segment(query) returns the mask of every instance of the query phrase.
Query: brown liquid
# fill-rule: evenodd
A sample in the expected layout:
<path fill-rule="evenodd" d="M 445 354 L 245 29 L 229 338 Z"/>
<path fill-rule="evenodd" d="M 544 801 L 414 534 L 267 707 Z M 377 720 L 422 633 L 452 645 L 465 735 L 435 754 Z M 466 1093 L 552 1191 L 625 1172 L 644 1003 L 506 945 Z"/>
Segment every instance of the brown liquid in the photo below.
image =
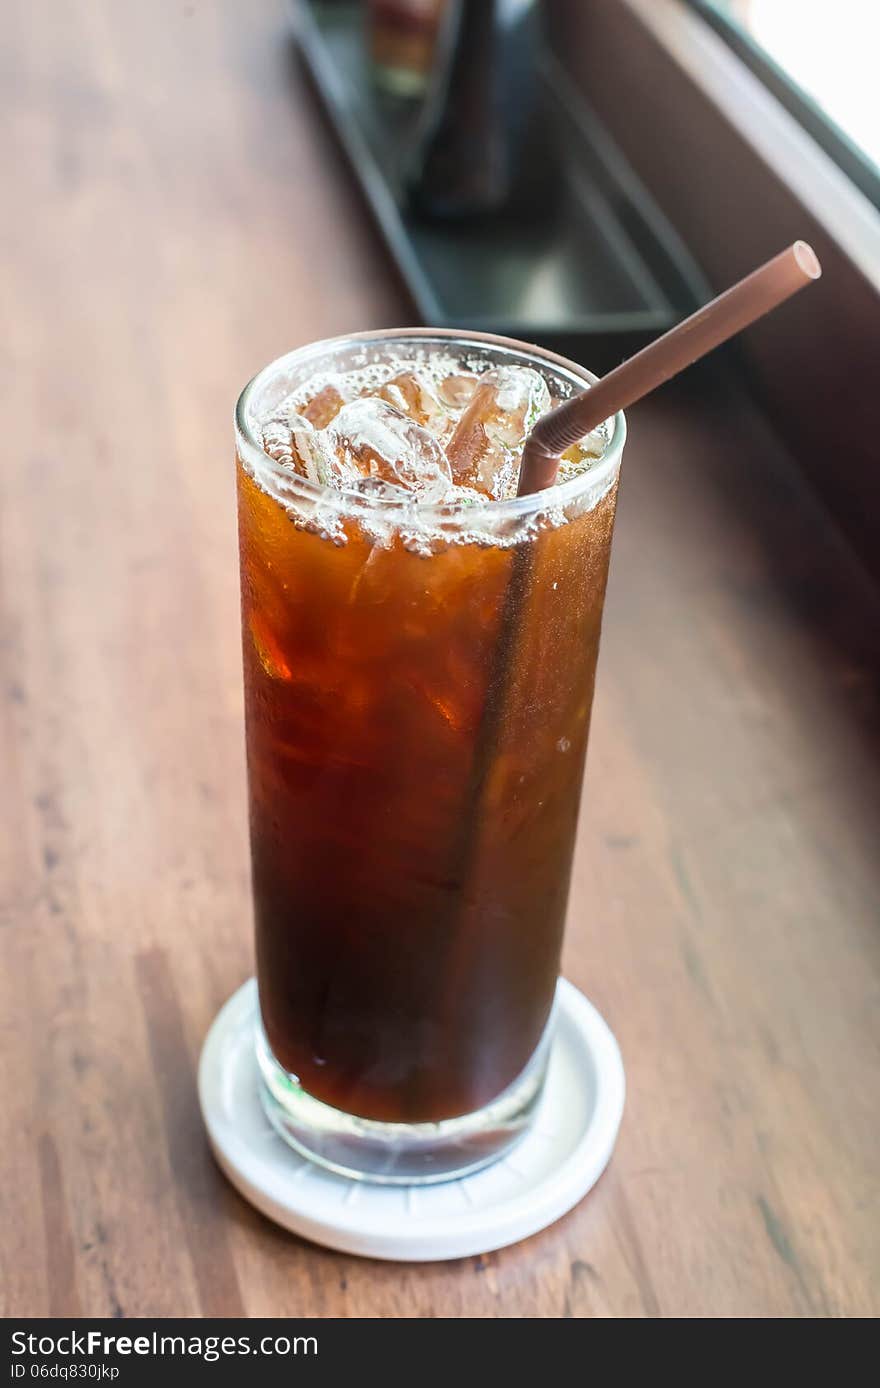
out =
<path fill-rule="evenodd" d="M 426 559 L 401 547 L 372 547 L 352 522 L 343 548 L 301 528 L 238 466 L 247 736 L 258 975 L 262 1016 L 273 1053 L 313 1096 L 348 1113 L 385 1121 L 434 1121 L 471 1112 L 497 1097 L 526 1067 L 548 1020 L 557 977 L 615 504 L 614 489 L 591 511 L 512 550 L 458 544 Z M 478 788 L 479 824 L 469 822 Z"/>

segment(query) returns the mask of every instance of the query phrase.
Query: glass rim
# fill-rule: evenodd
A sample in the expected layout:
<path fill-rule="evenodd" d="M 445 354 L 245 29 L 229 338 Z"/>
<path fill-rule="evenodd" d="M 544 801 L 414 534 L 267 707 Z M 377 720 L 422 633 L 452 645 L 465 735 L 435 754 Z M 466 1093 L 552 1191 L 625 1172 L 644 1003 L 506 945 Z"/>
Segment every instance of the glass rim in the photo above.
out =
<path fill-rule="evenodd" d="M 598 379 L 595 373 L 548 348 L 509 337 L 475 330 L 431 327 L 406 327 L 362 331 L 309 342 L 272 360 L 251 378 L 239 395 L 234 414 L 237 440 L 242 458 L 252 453 L 260 471 L 278 478 L 287 489 L 293 484 L 302 496 L 343 510 L 353 505 L 361 516 L 368 513 L 402 517 L 409 513 L 424 521 L 435 517 L 447 527 L 460 519 L 454 502 L 421 502 L 407 498 L 370 498 L 359 493 L 316 483 L 284 466 L 265 451 L 255 435 L 249 415 L 251 401 L 261 388 L 294 364 L 352 345 L 365 347 L 407 341 L 428 346 L 432 344 L 494 349 L 532 359 L 549 367 L 576 385 L 593 385 Z M 626 420 L 622 410 L 615 414 L 610 440 L 599 461 L 571 479 L 523 496 L 489 501 L 478 509 L 480 523 L 502 521 L 549 508 L 563 508 L 587 492 L 612 482 L 618 470 L 626 438 Z M 476 518 L 473 508 L 461 508 L 461 524 L 472 527 Z"/>

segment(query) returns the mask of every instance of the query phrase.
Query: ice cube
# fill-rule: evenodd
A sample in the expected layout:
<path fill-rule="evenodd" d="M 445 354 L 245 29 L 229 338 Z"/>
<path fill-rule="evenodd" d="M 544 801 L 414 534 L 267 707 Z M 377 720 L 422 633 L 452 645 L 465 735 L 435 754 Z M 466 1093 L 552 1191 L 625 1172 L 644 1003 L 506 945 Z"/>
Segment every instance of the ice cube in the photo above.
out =
<path fill-rule="evenodd" d="M 495 387 L 495 413 L 486 426 L 491 435 L 514 447 L 520 447 L 538 418 L 550 408 L 550 393 L 544 378 L 532 368 L 507 366 L 496 368 L 480 377 L 482 385 L 490 383 Z"/>
<path fill-rule="evenodd" d="M 276 461 L 285 466 L 294 467 L 292 431 L 288 424 L 282 420 L 273 418 L 265 423 L 262 428 L 262 443 L 264 451 Z"/>
<path fill-rule="evenodd" d="M 328 384 L 318 391 L 314 397 L 302 408 L 301 413 L 314 428 L 320 430 L 325 428 L 332 422 L 345 402 L 342 394 L 334 385 Z"/>
<path fill-rule="evenodd" d="M 495 498 L 501 498 L 513 489 L 522 445 L 535 422 L 551 406 L 547 384 L 537 371 L 527 367 L 501 366 L 486 372 L 479 378 L 470 402 L 464 411 L 446 447 L 455 482 L 474 487 Z"/>
<path fill-rule="evenodd" d="M 416 372 L 403 371 L 383 383 L 376 394 L 403 414 L 407 415 L 421 425 L 428 425 L 442 410 L 441 403 L 431 383 Z"/>
<path fill-rule="evenodd" d="M 582 464 L 588 461 L 595 461 L 601 457 L 607 445 L 608 439 L 608 432 L 604 424 L 599 426 L 589 434 L 562 454 L 563 460 L 574 464 Z"/>
<path fill-rule="evenodd" d="M 563 453 L 561 457 L 557 480 L 562 483 L 569 481 L 591 469 L 603 455 L 609 441 L 610 433 L 609 421 L 606 421 Z"/>
<path fill-rule="evenodd" d="M 479 379 L 476 375 L 469 373 L 457 373 L 447 377 L 440 383 L 438 394 L 442 402 L 452 409 L 458 410 L 462 409 L 470 402 L 477 387 Z"/>
<path fill-rule="evenodd" d="M 334 436 L 331 429 L 319 430 L 312 429 L 307 420 L 303 419 L 292 431 L 292 445 L 296 470 L 317 485 L 346 487 L 349 474 L 356 475 L 353 469 L 347 470 L 339 463 Z"/>
<path fill-rule="evenodd" d="M 372 396 L 348 402 L 336 415 L 331 429 L 324 431 L 332 444 L 335 456 L 334 480 L 341 486 L 357 485 L 359 479 L 376 479 L 398 490 L 401 495 L 427 502 L 443 500 L 452 480 L 450 467 L 441 445 L 427 430 L 384 400 Z"/>
<path fill-rule="evenodd" d="M 332 481 L 334 455 L 331 442 L 313 428 L 306 418 L 284 405 L 262 426 L 262 441 L 264 451 L 281 465 L 323 486 Z"/>

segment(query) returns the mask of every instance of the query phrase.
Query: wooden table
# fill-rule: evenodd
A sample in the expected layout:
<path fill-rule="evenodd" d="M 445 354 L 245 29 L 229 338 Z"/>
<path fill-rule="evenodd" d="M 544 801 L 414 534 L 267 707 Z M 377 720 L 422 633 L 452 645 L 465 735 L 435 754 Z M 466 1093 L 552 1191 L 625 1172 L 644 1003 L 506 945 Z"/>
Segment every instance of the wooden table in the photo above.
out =
<path fill-rule="evenodd" d="M 231 441 L 232 400 L 253 369 L 297 342 L 410 317 L 290 48 L 282 3 L 129 5 L 15 0 L 3 22 L 16 57 L 5 72 L 7 193 L 3 239 L 5 458 L 0 476 L 0 632 L 2 636 L 2 1308 L 6 1314 L 478 1316 L 863 1316 L 878 1311 L 877 1012 L 880 983 L 876 665 L 880 604 L 834 538 L 756 411 L 724 386 L 671 391 L 633 413 L 565 958 L 567 972 L 602 1008 L 622 1043 L 630 1085 L 624 1127 L 610 1170 L 581 1206 L 545 1233 L 499 1254 L 435 1266 L 379 1265 L 315 1248 L 272 1227 L 225 1185 L 206 1150 L 193 1084 L 200 1043 L 219 1005 L 251 970 Z"/>

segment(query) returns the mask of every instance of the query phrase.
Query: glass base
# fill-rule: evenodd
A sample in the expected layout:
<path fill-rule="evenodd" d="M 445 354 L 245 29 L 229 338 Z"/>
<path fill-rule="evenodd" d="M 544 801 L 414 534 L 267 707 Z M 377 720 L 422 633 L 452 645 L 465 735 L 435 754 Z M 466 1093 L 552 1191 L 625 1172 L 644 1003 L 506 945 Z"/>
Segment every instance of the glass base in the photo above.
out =
<path fill-rule="evenodd" d="M 313 1098 L 275 1059 L 261 1024 L 256 1027 L 256 1054 L 261 1077 L 260 1097 L 268 1119 L 282 1138 L 305 1157 L 340 1175 L 381 1184 L 422 1185 L 457 1179 L 483 1168 L 506 1154 L 526 1132 L 542 1091 L 549 1057 L 554 1019 L 552 1015 L 542 1038 L 526 1069 L 501 1095 L 481 1110 L 437 1123 L 404 1124 L 375 1121 L 343 1113 Z"/>

